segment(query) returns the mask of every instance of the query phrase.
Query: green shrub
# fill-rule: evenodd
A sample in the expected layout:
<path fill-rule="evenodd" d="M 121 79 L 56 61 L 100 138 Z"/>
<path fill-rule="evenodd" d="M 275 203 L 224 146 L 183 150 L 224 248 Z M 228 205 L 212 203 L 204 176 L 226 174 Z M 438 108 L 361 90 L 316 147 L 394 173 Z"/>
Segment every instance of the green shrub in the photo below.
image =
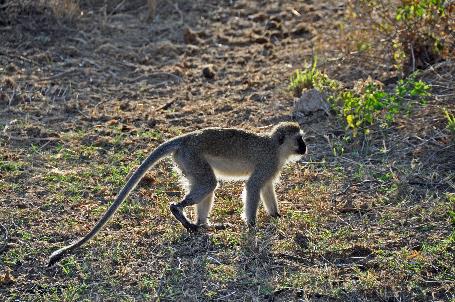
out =
<path fill-rule="evenodd" d="M 368 135 L 370 126 L 379 123 L 385 126 L 393 122 L 397 113 L 408 112 L 416 99 L 424 104 L 429 93 L 430 86 L 423 81 L 416 79 L 416 73 L 412 74 L 406 78 L 398 81 L 392 92 L 385 91 L 382 82 L 370 79 L 358 81 L 352 89 L 345 88 L 338 82 L 329 78 L 326 74 L 318 70 L 314 61 L 311 68 L 303 71 L 297 70 L 293 73 L 289 87 L 298 96 L 306 89 L 314 88 L 326 92 L 330 95 L 329 100 L 332 107 L 344 121 L 347 129 L 351 130 L 354 137 L 361 131 Z"/>
<path fill-rule="evenodd" d="M 321 91 L 327 89 L 335 89 L 340 86 L 337 81 L 332 80 L 324 73 L 317 69 L 317 57 L 314 57 L 311 67 L 302 71 L 300 70 L 295 70 L 291 76 L 290 81 L 288 88 L 292 91 L 295 96 L 300 97 L 302 93 L 305 89 L 310 89 L 315 88 Z"/>
<path fill-rule="evenodd" d="M 351 42 L 358 51 L 378 51 L 377 55 L 384 52 L 389 59 L 394 61 L 397 68 L 406 72 L 412 71 L 416 68 L 423 67 L 427 64 L 432 64 L 443 58 L 455 58 L 455 40 L 451 29 L 455 24 L 454 10 L 445 6 L 446 0 L 350 0 L 347 10 L 349 21 L 346 25 L 349 32 L 347 41 Z M 374 49 L 369 45 L 377 45 Z"/>
<path fill-rule="evenodd" d="M 332 97 L 332 101 L 345 120 L 347 127 L 353 131 L 353 136 L 356 136 L 359 130 L 363 130 L 365 133 L 369 133 L 369 127 L 378 121 L 384 124 L 390 124 L 394 119 L 396 114 L 410 109 L 411 101 L 414 98 L 418 98 L 420 102 L 424 103 L 428 95 L 430 86 L 421 80 L 416 80 L 416 75 L 414 74 L 405 79 L 399 80 L 394 90 L 390 92 L 384 91 L 383 86 L 381 82 L 368 79 L 364 81 L 359 81 L 353 89 L 346 89 L 335 93 Z"/>

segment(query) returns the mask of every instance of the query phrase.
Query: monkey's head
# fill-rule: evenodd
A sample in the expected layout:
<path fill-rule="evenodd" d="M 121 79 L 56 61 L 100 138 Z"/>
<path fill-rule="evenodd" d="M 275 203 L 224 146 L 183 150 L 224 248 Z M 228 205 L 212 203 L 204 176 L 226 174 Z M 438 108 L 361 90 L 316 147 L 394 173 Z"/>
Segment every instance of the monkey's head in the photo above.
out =
<path fill-rule="evenodd" d="M 272 134 L 272 138 L 277 141 L 282 149 L 282 151 L 288 155 L 302 155 L 306 154 L 307 150 L 306 145 L 303 138 L 303 134 L 298 124 L 294 122 L 283 122 L 274 127 Z"/>

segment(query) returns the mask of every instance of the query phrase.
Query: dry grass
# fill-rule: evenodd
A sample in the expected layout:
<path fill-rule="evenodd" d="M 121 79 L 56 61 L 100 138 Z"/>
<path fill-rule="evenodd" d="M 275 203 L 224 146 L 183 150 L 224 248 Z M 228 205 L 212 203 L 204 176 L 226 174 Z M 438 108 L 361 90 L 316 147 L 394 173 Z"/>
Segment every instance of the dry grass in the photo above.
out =
<path fill-rule="evenodd" d="M 327 301 L 450 301 L 454 299 L 453 222 L 449 216 L 455 205 L 455 143 L 441 108 L 454 112 L 454 63 L 446 62 L 424 72 L 421 76 L 433 85 L 433 97 L 425 107 L 418 107 L 388 128 L 377 127 L 368 138 L 346 141 L 335 117 L 305 126 L 309 139 L 311 152 L 301 162 L 285 169 L 278 190 L 283 218 L 271 220 L 261 211 L 257 233 L 246 232 L 241 220 L 241 183 L 222 183 L 211 220 L 233 224 L 229 229 L 188 235 L 170 215 L 168 206 L 182 195 L 177 176 L 166 161 L 150 172 L 102 233 L 76 253 L 50 268 L 46 267 L 47 258 L 52 251 L 88 231 L 110 203 L 130 171 L 159 143 L 178 134 L 206 126 L 238 126 L 255 129 L 290 118 L 293 101 L 287 88 L 290 73 L 310 59 L 312 44 L 334 35 L 334 25 L 325 20 L 342 20 L 335 3 L 323 3 L 238 1 L 234 3 L 214 1 L 159 1 L 155 21 L 148 25 L 146 3 L 131 1 L 113 10 L 121 1 L 106 10 L 95 1 L 79 2 L 79 9 L 94 15 L 82 15 L 60 28 L 48 19 L 21 18 L 1 29 L 5 39 L 0 49 L 0 300 L 5 301 Z M 374 72 L 376 67 L 365 65 L 334 64 L 333 58 L 342 54 L 320 53 L 320 62 L 332 77 L 350 82 L 358 76 L 356 67 L 363 73 Z M 183 35 L 188 25 L 197 34 L 196 45 L 185 44 Z M 214 79 L 205 79 L 201 70 L 211 64 L 216 73 Z M 309 23 L 314 27 L 314 33 L 293 31 Z M 268 41 L 265 47 L 258 36 Z"/>

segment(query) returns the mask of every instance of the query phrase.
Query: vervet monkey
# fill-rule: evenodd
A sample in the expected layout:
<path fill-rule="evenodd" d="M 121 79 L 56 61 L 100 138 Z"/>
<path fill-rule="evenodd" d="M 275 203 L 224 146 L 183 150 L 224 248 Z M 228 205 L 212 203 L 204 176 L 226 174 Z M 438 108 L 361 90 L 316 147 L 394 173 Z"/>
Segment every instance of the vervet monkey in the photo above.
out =
<path fill-rule="evenodd" d="M 261 199 L 268 214 L 273 217 L 280 217 L 279 213 L 274 185 L 284 164 L 290 160 L 306 153 L 306 145 L 301 131 L 297 123 L 283 122 L 274 127 L 270 134 L 256 134 L 245 130 L 226 128 L 208 128 L 179 136 L 160 145 L 147 157 L 132 175 L 117 196 L 114 202 L 89 233 L 75 242 L 56 251 L 50 256 L 49 266 L 56 262 L 66 254 L 79 247 L 97 234 L 143 177 L 150 168 L 161 159 L 168 155 L 172 155 L 176 166 L 182 173 L 189 185 L 189 191 L 180 203 L 170 204 L 170 210 L 178 221 L 189 231 L 195 231 L 200 227 L 208 224 L 208 217 L 213 204 L 214 192 L 217 186 L 217 179 L 246 179 L 244 209 L 244 218 L 248 226 L 255 226 L 257 211 Z M 190 222 L 184 214 L 184 207 L 196 205 L 196 223 Z"/>

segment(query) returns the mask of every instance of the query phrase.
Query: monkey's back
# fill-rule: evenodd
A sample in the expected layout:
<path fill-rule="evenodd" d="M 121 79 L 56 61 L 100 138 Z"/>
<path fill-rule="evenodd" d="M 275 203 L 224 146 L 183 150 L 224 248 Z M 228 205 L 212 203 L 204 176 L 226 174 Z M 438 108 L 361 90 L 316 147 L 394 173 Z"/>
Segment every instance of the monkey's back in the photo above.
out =
<path fill-rule="evenodd" d="M 209 128 L 202 131 L 197 131 L 185 135 L 186 140 L 184 144 L 191 148 L 188 149 L 194 150 L 200 154 L 234 160 L 242 160 L 254 162 L 271 159 L 277 156 L 276 151 L 276 147 L 271 145 L 275 144 L 268 135 L 259 135 L 245 130 L 228 128 Z"/>

